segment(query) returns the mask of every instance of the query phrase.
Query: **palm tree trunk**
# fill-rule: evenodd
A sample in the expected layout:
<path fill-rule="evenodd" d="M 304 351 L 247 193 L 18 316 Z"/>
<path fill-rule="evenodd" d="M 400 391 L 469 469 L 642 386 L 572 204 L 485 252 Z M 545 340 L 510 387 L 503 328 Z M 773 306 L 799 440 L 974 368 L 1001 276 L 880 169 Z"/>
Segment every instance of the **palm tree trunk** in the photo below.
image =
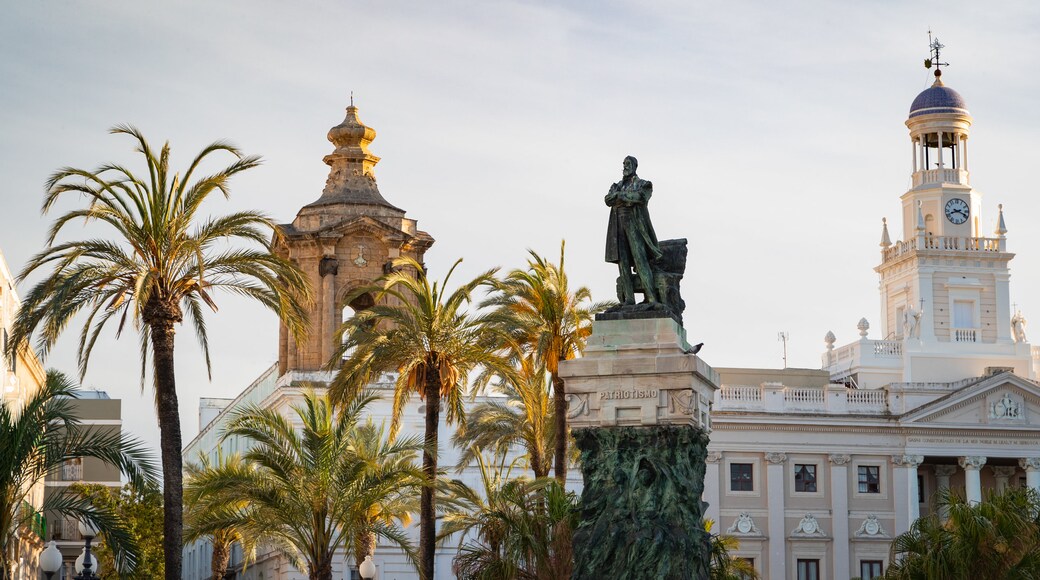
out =
<path fill-rule="evenodd" d="M 332 571 L 332 565 L 331 558 L 325 558 L 316 564 L 315 567 L 310 568 L 308 576 L 309 580 L 333 580 Z"/>
<path fill-rule="evenodd" d="M 356 534 L 354 541 L 355 549 L 354 554 L 355 566 L 359 567 L 365 560 L 366 556 L 373 556 L 377 545 L 377 537 L 375 533 L 367 530 L 363 530 Z"/>
<path fill-rule="evenodd" d="M 422 580 L 434 580 L 435 536 L 435 483 L 436 479 L 440 397 L 440 376 L 435 364 L 428 365 L 425 389 L 426 414 L 425 419 L 425 449 L 423 455 L 423 469 L 426 481 L 421 493 L 420 514 L 420 540 L 419 545 L 421 569 L 420 574 Z"/>
<path fill-rule="evenodd" d="M 166 580 L 181 580 L 182 532 L 182 468 L 180 420 L 175 382 L 174 361 L 174 321 L 167 317 L 151 320 L 150 326 L 153 354 L 157 412 L 160 431 L 161 460 L 163 471 L 163 496 L 164 500 L 163 521 L 163 546 Z"/>
<path fill-rule="evenodd" d="M 568 437 L 566 416 L 567 408 L 564 380 L 556 373 L 552 373 L 554 408 L 554 418 L 556 435 L 555 446 L 555 475 L 561 484 L 565 484 L 567 477 L 567 447 Z"/>
<path fill-rule="evenodd" d="M 215 541 L 213 543 L 211 563 L 212 580 L 223 580 L 227 572 L 228 565 L 230 560 L 231 544 Z"/>

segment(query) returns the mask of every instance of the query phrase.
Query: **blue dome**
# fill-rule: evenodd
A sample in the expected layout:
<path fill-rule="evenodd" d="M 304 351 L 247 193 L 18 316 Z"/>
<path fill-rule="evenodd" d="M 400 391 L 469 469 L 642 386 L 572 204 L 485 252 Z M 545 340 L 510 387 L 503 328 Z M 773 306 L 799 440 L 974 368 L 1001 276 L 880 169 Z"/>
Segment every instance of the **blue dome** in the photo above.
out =
<path fill-rule="evenodd" d="M 936 113 L 968 113 L 965 101 L 956 91 L 937 82 L 917 96 L 910 107 L 910 117 Z"/>

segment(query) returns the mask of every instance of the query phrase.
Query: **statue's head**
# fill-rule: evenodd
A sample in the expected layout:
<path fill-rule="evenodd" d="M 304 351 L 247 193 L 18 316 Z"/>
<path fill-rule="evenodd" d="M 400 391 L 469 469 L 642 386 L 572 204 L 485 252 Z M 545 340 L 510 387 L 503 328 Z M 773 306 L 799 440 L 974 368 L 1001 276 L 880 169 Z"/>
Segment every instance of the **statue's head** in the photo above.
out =
<path fill-rule="evenodd" d="M 623 175 L 626 177 L 636 174 L 636 170 L 638 165 L 638 162 L 636 158 L 632 156 L 627 156 L 623 162 Z"/>

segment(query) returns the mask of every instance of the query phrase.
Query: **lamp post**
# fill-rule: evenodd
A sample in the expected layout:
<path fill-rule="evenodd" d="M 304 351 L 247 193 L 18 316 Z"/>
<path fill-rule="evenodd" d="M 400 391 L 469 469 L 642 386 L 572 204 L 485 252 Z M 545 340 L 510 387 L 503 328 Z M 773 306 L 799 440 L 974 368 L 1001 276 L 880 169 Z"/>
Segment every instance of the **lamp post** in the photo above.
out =
<path fill-rule="evenodd" d="M 365 557 L 365 560 L 359 565 L 359 575 L 365 580 L 373 580 L 376 575 L 376 567 L 370 555 Z"/>
<path fill-rule="evenodd" d="M 91 542 L 98 533 L 99 529 L 89 521 L 81 519 L 79 523 L 79 531 L 85 540 L 85 546 L 82 554 L 76 560 L 75 567 L 78 574 L 74 580 L 97 580 L 96 572 L 98 571 L 97 560 L 91 553 Z"/>
<path fill-rule="evenodd" d="M 47 580 L 51 580 L 54 574 L 58 572 L 62 566 L 63 560 L 61 553 L 58 549 L 55 542 L 51 541 L 40 555 L 39 563 L 41 571 L 43 572 Z"/>

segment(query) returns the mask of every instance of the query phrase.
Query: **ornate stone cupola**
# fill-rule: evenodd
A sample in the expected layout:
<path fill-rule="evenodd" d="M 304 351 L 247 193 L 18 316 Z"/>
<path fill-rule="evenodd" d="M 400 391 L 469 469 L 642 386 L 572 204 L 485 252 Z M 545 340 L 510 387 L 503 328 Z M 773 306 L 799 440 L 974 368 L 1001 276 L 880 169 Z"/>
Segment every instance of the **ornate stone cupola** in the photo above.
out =
<path fill-rule="evenodd" d="M 295 261 L 311 281 L 314 298 L 310 313 L 310 332 L 305 343 L 298 343 L 281 327 L 279 353 L 279 373 L 321 370 L 336 350 L 335 333 L 345 316 L 375 304 L 371 296 L 356 297 L 348 303 L 347 298 L 355 288 L 369 284 L 385 273 L 393 259 L 407 255 L 422 264 L 425 251 L 435 242 L 430 235 L 418 229 L 416 220 L 405 217 L 405 211 L 389 203 L 380 193 L 373 170 L 380 159 L 368 150 L 376 135 L 375 130 L 361 123 L 357 109 L 351 101 L 343 121 L 329 130 L 328 139 L 336 148 L 322 159 L 330 168 L 325 188 L 318 199 L 302 207 L 292 223 L 279 226 L 283 237 L 275 245 L 276 252 Z"/>

